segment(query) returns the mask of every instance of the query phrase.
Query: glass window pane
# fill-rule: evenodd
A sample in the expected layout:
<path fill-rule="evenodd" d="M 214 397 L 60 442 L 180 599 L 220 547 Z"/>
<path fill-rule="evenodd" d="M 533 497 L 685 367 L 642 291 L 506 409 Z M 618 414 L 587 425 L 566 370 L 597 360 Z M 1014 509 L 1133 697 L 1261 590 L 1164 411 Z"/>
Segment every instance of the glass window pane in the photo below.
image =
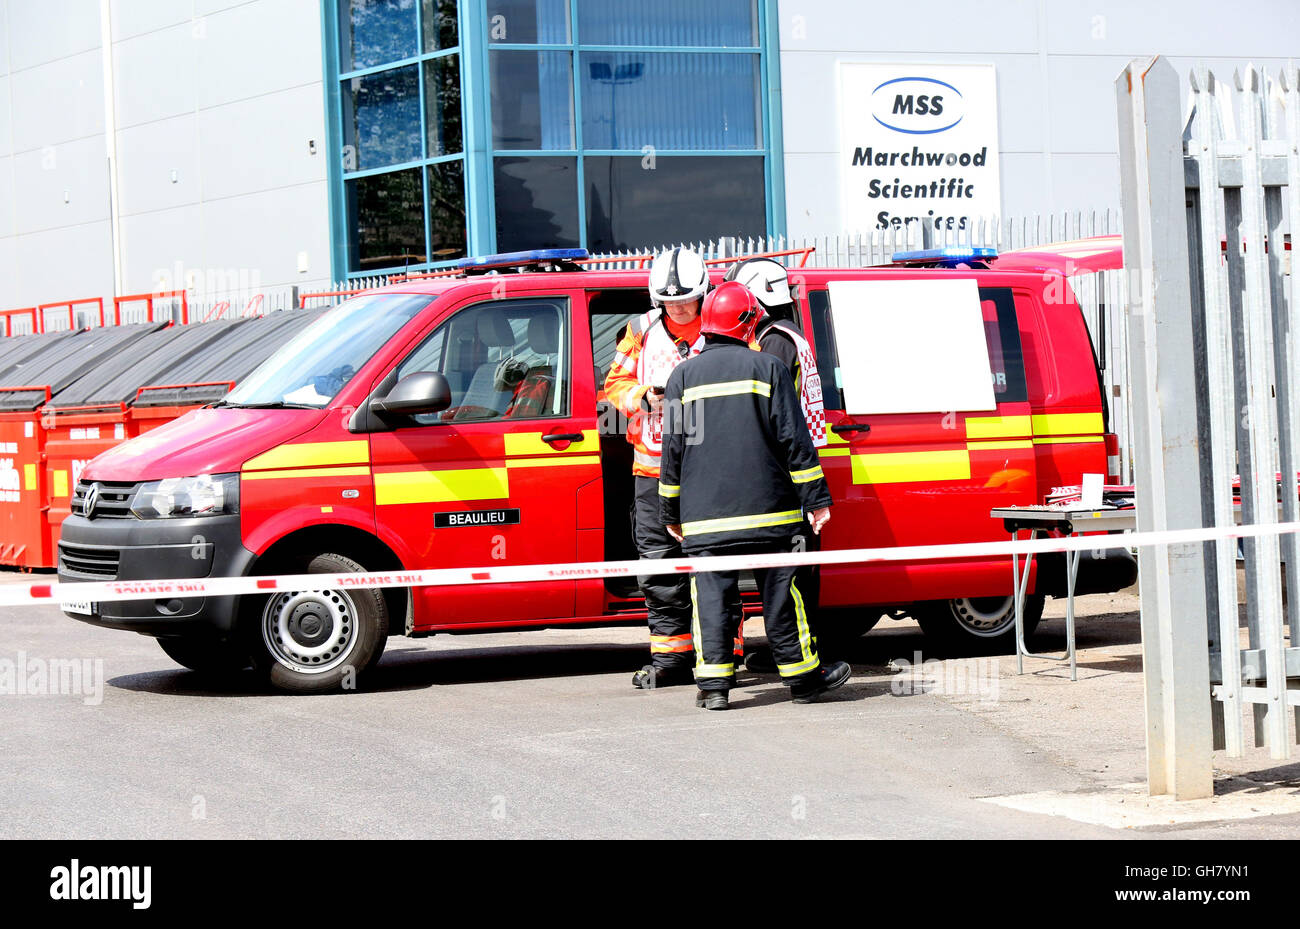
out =
<path fill-rule="evenodd" d="M 425 262 L 423 191 L 420 168 L 413 168 L 401 171 L 352 179 L 346 182 L 349 222 L 352 238 L 350 251 L 350 270 L 354 272 L 390 267 L 401 267 Z"/>
<path fill-rule="evenodd" d="M 493 123 L 493 144 L 495 149 L 574 149 L 571 56 L 568 52 L 495 51 L 490 53 L 491 71 L 491 103 Z"/>
<path fill-rule="evenodd" d="M 345 143 L 344 153 L 344 168 L 348 171 L 363 170 L 417 160 L 421 157 L 418 75 L 417 67 L 413 65 L 344 81 L 343 91 Z"/>
<path fill-rule="evenodd" d="M 425 63 L 425 97 L 427 141 L 427 157 L 431 158 L 462 152 L 461 95 L 459 56 L 454 54 L 432 60 Z"/>
<path fill-rule="evenodd" d="M 585 45 L 621 45 L 755 47 L 759 45 L 757 0 L 710 0 L 706 5 L 694 0 L 656 0 L 652 4 L 641 0 L 578 0 L 578 40 Z"/>
<path fill-rule="evenodd" d="M 466 256 L 467 240 L 463 162 L 458 160 L 429 166 L 428 173 L 429 214 L 431 249 L 431 261 L 442 261 Z"/>
<path fill-rule="evenodd" d="M 339 0 L 340 66 L 342 71 L 358 70 L 397 60 L 415 56 L 417 52 L 416 17 L 414 0 Z"/>
<path fill-rule="evenodd" d="M 437 371 L 446 377 L 452 393 L 452 407 L 441 413 L 416 416 L 419 423 L 524 419 L 567 414 L 568 401 L 567 302 L 560 298 L 544 298 L 536 300 L 498 301 L 463 309 L 433 332 L 397 369 L 398 379 L 419 371 Z"/>
<path fill-rule="evenodd" d="M 594 252 L 648 248 L 685 242 L 713 240 L 721 236 L 758 237 L 767 232 L 763 157 L 699 156 L 658 157 L 648 169 L 640 156 L 589 156 L 584 163 L 587 215 L 587 248 Z"/>
<path fill-rule="evenodd" d="M 566 44 L 570 41 L 568 16 L 569 0 L 488 0 L 487 7 L 489 37 L 492 42 L 531 44 Z"/>
<path fill-rule="evenodd" d="M 576 247 L 580 246 L 575 157 L 497 157 L 494 167 L 495 212 L 497 235 L 496 251 L 500 252 L 549 247 Z"/>
<path fill-rule="evenodd" d="M 458 46 L 458 33 L 457 4 L 456 0 L 422 0 L 423 4 L 422 14 L 423 28 L 423 51 L 427 53 L 452 48 Z"/>
<path fill-rule="evenodd" d="M 641 150 L 646 145 L 660 150 L 761 149 L 759 55 L 715 53 L 616 53 L 586 52 L 581 54 L 580 77 L 582 84 L 584 146 L 589 149 Z"/>

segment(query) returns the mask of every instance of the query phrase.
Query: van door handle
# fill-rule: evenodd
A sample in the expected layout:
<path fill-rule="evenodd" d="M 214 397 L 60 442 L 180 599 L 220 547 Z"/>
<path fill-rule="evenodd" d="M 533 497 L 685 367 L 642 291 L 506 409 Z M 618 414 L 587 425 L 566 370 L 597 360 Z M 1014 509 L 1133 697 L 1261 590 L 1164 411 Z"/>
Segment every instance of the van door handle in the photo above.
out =
<path fill-rule="evenodd" d="M 585 436 L 581 433 L 557 433 L 553 434 L 547 434 L 542 436 L 542 441 L 549 443 L 564 441 L 575 442 L 582 441 Z"/>
<path fill-rule="evenodd" d="M 832 432 L 838 435 L 854 432 L 869 432 L 871 428 L 869 424 L 843 424 L 832 426 Z"/>

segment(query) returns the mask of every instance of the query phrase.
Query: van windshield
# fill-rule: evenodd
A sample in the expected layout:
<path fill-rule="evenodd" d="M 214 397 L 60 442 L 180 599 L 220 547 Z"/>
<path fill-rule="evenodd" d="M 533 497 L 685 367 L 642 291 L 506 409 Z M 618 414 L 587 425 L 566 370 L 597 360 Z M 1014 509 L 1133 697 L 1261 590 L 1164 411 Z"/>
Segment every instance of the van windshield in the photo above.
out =
<path fill-rule="evenodd" d="M 323 408 L 392 336 L 431 302 L 431 295 L 379 294 L 357 297 L 331 309 L 278 350 L 232 391 L 218 406 L 257 407 Z"/>

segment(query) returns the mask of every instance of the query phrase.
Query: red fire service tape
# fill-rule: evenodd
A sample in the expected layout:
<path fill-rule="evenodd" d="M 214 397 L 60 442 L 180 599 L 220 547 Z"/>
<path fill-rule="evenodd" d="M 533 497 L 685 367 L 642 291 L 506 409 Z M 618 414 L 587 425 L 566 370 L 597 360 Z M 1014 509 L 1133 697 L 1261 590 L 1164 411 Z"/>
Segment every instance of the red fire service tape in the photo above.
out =
<path fill-rule="evenodd" d="M 549 580 L 633 576 L 645 572 L 645 562 L 637 561 L 598 562 L 418 570 L 399 572 L 222 577 L 217 578 L 35 584 L 0 587 L 0 607 L 86 601 L 102 602 L 147 599 L 168 596 L 224 596 L 254 594 L 274 590 L 304 590 L 461 585 L 486 582 L 513 583 Z M 994 555 L 1019 555 L 1179 544 L 1300 532 L 1300 522 L 1034 539 L 999 542 L 960 543 L 812 552 L 790 552 L 655 560 L 656 573 L 692 573 L 827 564 L 949 559 Z"/>

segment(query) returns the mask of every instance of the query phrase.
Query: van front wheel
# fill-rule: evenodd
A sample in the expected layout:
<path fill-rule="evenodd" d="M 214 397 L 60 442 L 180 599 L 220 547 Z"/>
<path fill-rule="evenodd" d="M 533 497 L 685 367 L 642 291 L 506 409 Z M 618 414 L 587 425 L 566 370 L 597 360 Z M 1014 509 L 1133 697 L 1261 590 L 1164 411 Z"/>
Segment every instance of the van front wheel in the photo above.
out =
<path fill-rule="evenodd" d="M 358 679 L 377 664 L 385 646 L 390 620 L 381 590 L 371 588 L 282 591 L 254 600 L 245 615 L 257 667 L 274 689 L 294 693 L 316 693 L 355 689 Z M 357 562 L 339 554 L 323 553 L 310 560 L 306 573 L 363 573 L 367 570 Z"/>
<path fill-rule="evenodd" d="M 913 614 L 928 639 L 941 647 L 958 653 L 1015 652 L 1015 625 L 1014 598 L 1008 597 L 961 598 L 942 601 L 927 601 L 916 605 Z M 1045 603 L 1044 594 L 1026 595 L 1024 606 L 1024 633 L 1026 642 L 1040 621 Z"/>

